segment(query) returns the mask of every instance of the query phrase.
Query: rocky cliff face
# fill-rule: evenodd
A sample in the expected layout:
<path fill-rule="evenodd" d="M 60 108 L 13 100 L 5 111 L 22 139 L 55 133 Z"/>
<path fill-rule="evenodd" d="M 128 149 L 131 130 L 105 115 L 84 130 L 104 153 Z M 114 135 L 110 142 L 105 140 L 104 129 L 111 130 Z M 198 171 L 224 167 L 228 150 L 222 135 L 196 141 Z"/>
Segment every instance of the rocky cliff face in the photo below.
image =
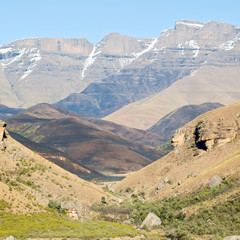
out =
<path fill-rule="evenodd" d="M 116 33 L 112 33 L 103 38 L 100 42 L 95 45 L 91 44 L 85 39 L 58 39 L 42 38 L 18 40 L 7 45 L 0 47 L 0 75 L 3 70 L 3 76 L 1 79 L 1 84 L 8 84 L 5 91 L 9 91 L 13 96 L 11 101 L 2 97 L 4 93 L 1 93 L 2 101 L 5 105 L 16 106 L 28 106 L 43 102 L 53 103 L 69 95 L 70 93 L 79 92 L 91 83 L 96 82 L 110 75 L 118 73 L 124 66 L 128 64 L 135 55 L 147 48 L 153 39 L 138 39 L 130 37 L 126 37 Z"/>
<path fill-rule="evenodd" d="M 238 138 L 240 135 L 240 112 L 237 108 L 235 113 L 230 115 L 234 116 L 230 119 L 226 119 L 224 116 L 217 118 L 216 117 L 211 120 L 203 118 L 200 116 L 190 123 L 179 129 L 175 134 L 172 140 L 172 144 L 175 148 L 175 151 L 178 151 L 180 147 L 186 146 L 190 148 L 195 148 L 201 150 L 207 151 L 231 141 Z"/>
<path fill-rule="evenodd" d="M 154 39 L 150 45 L 144 50 L 135 56 L 135 58 L 131 57 L 127 64 L 117 73 L 103 79 L 99 82 L 92 83 L 79 94 L 74 96 L 76 100 L 72 101 L 68 98 L 62 100 L 56 106 L 65 107 L 73 111 L 73 105 L 78 102 L 79 97 L 83 98 L 84 96 L 96 101 L 97 104 L 92 105 L 80 100 L 81 104 L 74 110 L 85 115 L 89 113 L 94 117 L 103 117 L 111 113 L 128 104 L 160 92 L 184 77 L 197 75 L 202 67 L 210 68 L 212 66 L 226 67 L 227 66 L 238 66 L 240 57 L 239 46 L 239 28 L 231 25 L 217 22 L 209 22 L 205 24 L 193 21 L 177 21 L 174 27 L 162 32 L 158 39 Z M 119 123 L 117 119 L 113 119 L 109 119 Z M 95 115 L 92 110 L 97 108 Z M 126 124 L 122 120 L 121 124 Z M 188 103 L 193 105 L 193 102 Z"/>
<path fill-rule="evenodd" d="M 141 39 L 125 36 L 115 33 L 110 34 L 94 45 L 90 43 L 85 39 L 52 39 L 44 38 L 19 40 L 4 46 L 0 46 L 0 70 L 4 71 L 0 82 L 12 96 L 2 104 L 15 106 L 30 106 L 40 102 L 54 103 L 73 93 L 81 93 L 80 97 L 75 94 L 71 101 L 67 98 L 59 103 L 59 105 L 86 115 L 101 117 L 113 112 L 125 105 L 159 92 L 166 88 L 183 77 L 197 74 L 197 70 L 203 66 L 234 66 L 239 63 L 240 56 L 239 49 L 239 36 L 240 28 L 232 25 L 216 22 L 201 23 L 194 21 L 186 21 L 182 20 L 176 22 L 175 26 L 165 31 L 156 39 L 149 38 Z M 0 100 L 5 101 L 1 94 Z"/>

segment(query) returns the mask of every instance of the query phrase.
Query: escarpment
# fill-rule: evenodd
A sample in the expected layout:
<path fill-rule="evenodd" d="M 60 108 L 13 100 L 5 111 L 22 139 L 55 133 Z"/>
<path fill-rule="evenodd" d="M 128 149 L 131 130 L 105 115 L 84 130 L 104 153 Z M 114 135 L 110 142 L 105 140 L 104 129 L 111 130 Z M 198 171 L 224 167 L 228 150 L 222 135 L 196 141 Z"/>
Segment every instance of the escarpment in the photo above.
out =
<path fill-rule="evenodd" d="M 172 144 L 177 150 L 184 145 L 187 145 L 187 147 L 206 151 L 224 144 L 231 141 L 236 138 L 240 137 L 240 114 L 236 113 L 232 115 L 232 119 L 225 119 L 224 115 L 216 119 L 206 119 L 200 117 L 196 119 L 190 123 L 181 128 L 177 130 L 172 140 Z M 239 111 L 240 113 L 240 108 Z"/>

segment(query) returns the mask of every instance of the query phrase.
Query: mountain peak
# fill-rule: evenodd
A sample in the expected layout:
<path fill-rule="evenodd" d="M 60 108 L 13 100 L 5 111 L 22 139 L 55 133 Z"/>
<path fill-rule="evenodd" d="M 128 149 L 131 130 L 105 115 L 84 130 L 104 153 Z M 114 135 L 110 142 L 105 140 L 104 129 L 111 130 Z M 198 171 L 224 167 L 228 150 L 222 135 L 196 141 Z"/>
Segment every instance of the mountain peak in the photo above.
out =
<path fill-rule="evenodd" d="M 201 22 L 196 21 L 192 20 L 177 20 L 175 24 L 175 29 L 177 25 L 185 25 L 191 27 L 200 28 L 204 26 L 205 25 Z"/>

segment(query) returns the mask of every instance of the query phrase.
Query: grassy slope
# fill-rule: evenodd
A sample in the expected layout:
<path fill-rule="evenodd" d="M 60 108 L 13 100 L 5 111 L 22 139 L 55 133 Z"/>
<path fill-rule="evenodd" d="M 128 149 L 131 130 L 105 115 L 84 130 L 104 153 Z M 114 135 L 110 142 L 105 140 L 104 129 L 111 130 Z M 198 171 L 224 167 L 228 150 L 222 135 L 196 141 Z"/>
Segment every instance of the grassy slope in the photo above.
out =
<path fill-rule="evenodd" d="M 79 220 L 72 220 L 67 218 L 63 215 L 61 215 L 55 212 L 46 212 L 36 213 L 29 215 L 18 215 L 8 212 L 0 211 L 1 220 L 0 223 L 0 237 L 6 237 L 12 235 L 18 239 L 35 238 L 55 238 L 59 237 L 63 238 L 70 237 L 89 239 L 104 237 L 130 236 L 134 236 L 139 234 L 134 228 L 129 226 L 106 222 L 94 220 L 88 220 L 83 222 Z M 3 202 L 0 204 L 3 205 Z"/>
<path fill-rule="evenodd" d="M 126 178 L 117 184 L 117 189 L 134 188 L 143 191 L 145 191 L 148 196 L 158 198 L 162 198 L 165 196 L 169 196 L 175 193 L 190 191 L 199 187 L 208 184 L 211 177 L 215 175 L 224 176 L 233 174 L 235 172 L 240 172 L 240 154 L 239 156 L 240 142 L 238 137 L 232 141 L 216 148 L 206 152 L 203 151 L 196 157 L 194 148 L 185 144 L 179 149 L 175 150 L 159 160 Z M 240 103 L 236 103 L 231 105 L 214 110 L 204 114 L 198 117 L 184 127 L 195 126 L 200 121 L 218 122 L 218 119 L 224 119 L 223 122 L 238 120 Z M 164 180 L 167 176 L 170 180 L 170 184 L 166 185 L 158 193 L 156 190 L 156 186 Z"/>
<path fill-rule="evenodd" d="M 8 202 L 12 202 L 13 211 L 20 213 L 39 211 L 42 207 L 47 206 L 49 200 L 56 200 L 60 202 L 68 201 L 81 202 L 88 205 L 94 202 L 100 202 L 103 196 L 107 198 L 111 195 L 108 195 L 98 187 L 92 183 L 83 180 L 41 157 L 20 144 L 8 136 L 6 140 L 4 141 L 7 147 L 5 151 L 0 151 L 0 198 Z"/>
<path fill-rule="evenodd" d="M 220 185 L 213 188 L 203 187 L 189 193 L 180 195 L 162 200 L 163 201 L 143 202 L 133 198 L 133 203 L 123 203 L 121 207 L 111 206 L 95 206 L 95 210 L 101 212 L 101 218 L 109 218 L 109 214 L 110 212 L 113 219 L 117 219 L 120 215 L 125 213 L 126 217 L 134 219 L 134 224 L 140 225 L 148 213 L 152 212 L 159 216 L 162 221 L 162 225 L 160 228 L 164 236 L 173 239 L 221 239 L 224 237 L 231 235 L 240 235 L 240 217 L 239 213 L 240 205 L 240 180 L 238 175 L 224 179 Z"/>

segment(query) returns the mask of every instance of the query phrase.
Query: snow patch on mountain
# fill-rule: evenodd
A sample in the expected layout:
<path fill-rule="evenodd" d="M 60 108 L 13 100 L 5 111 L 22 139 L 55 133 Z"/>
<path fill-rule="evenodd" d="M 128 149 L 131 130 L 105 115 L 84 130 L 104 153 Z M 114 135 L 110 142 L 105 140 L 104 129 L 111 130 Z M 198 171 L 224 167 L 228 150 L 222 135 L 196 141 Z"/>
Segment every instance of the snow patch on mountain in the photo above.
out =
<path fill-rule="evenodd" d="M 121 69 L 122 68 L 130 63 L 132 59 L 130 58 L 123 57 L 125 58 L 120 58 L 119 61 Z M 120 69 L 119 70 L 120 72 Z"/>
<path fill-rule="evenodd" d="M 23 75 L 19 80 L 20 81 L 24 79 L 31 74 L 33 70 L 36 66 L 38 61 L 42 60 L 41 59 L 40 51 L 38 49 L 34 48 L 30 49 L 30 54 L 28 56 L 30 59 L 30 64 L 27 69 Z"/>
<path fill-rule="evenodd" d="M 129 61 L 129 65 L 131 63 L 140 57 L 144 54 L 154 49 L 154 47 L 158 40 L 157 38 L 155 39 L 156 38 L 152 39 L 152 41 L 146 45 L 147 47 L 143 50 L 139 52 L 131 54 L 133 55 L 133 59 L 132 57 Z"/>
<path fill-rule="evenodd" d="M 204 24 L 191 22 L 187 21 L 178 21 L 177 20 L 176 25 L 181 25 L 179 24 L 184 25 L 185 25 L 196 28 L 201 28 L 205 25 Z"/>
<path fill-rule="evenodd" d="M 191 41 L 186 41 L 186 45 L 190 46 L 192 48 L 196 50 L 193 50 L 194 56 L 192 57 L 196 58 L 198 56 L 199 52 L 199 47 L 196 41 L 194 40 L 189 40 Z"/>
<path fill-rule="evenodd" d="M 184 48 L 184 47 L 183 43 L 179 43 L 177 46 L 179 50 L 179 54 L 181 55 L 185 55 Z"/>
<path fill-rule="evenodd" d="M 20 60 L 22 56 L 26 53 L 26 49 L 25 48 L 21 49 L 18 53 L 18 55 L 12 58 L 6 59 L 1 60 L 1 64 L 3 68 L 3 70 L 9 65 L 10 65 L 15 62 Z"/>
<path fill-rule="evenodd" d="M 99 45 L 94 45 L 92 50 L 90 54 L 84 63 L 84 64 L 81 75 L 83 80 L 84 76 L 85 78 L 85 73 L 88 68 L 95 62 L 96 58 L 97 55 L 101 53 L 101 48 L 99 51 L 98 46 Z"/>
<path fill-rule="evenodd" d="M 219 48 L 224 50 L 227 51 L 228 51 L 234 48 L 235 44 L 240 38 L 240 34 L 238 34 L 235 38 L 229 41 L 227 41 L 227 42 L 220 45 Z"/>
<path fill-rule="evenodd" d="M 12 47 L 8 47 L 10 48 L 6 48 L 0 49 L 0 54 L 7 54 L 5 53 L 9 52 L 13 50 Z"/>

